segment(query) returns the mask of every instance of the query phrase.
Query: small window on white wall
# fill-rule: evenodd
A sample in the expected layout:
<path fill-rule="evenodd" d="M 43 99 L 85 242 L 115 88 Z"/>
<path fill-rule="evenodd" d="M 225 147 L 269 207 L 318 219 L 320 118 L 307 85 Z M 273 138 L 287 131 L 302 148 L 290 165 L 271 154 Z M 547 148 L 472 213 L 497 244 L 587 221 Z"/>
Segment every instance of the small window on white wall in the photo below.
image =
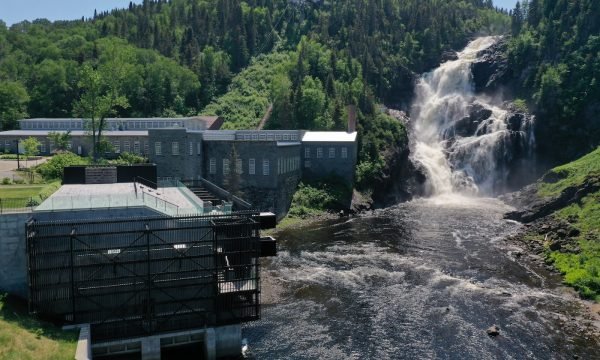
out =
<path fill-rule="evenodd" d="M 263 174 L 264 176 L 268 176 L 270 173 L 270 164 L 268 159 L 264 159 L 263 162 Z"/>
<path fill-rule="evenodd" d="M 306 147 L 305 150 L 305 158 L 308 159 L 311 157 L 311 151 L 309 150 L 312 150 L 308 147 Z"/>
<path fill-rule="evenodd" d="M 172 142 L 172 155 L 179 155 L 179 142 Z"/>
<path fill-rule="evenodd" d="M 128 152 L 129 154 L 130 150 L 130 142 L 128 141 L 124 141 L 124 152 Z"/>
<path fill-rule="evenodd" d="M 161 142 L 155 142 L 155 155 L 160 155 L 158 156 L 162 155 L 162 146 Z"/>

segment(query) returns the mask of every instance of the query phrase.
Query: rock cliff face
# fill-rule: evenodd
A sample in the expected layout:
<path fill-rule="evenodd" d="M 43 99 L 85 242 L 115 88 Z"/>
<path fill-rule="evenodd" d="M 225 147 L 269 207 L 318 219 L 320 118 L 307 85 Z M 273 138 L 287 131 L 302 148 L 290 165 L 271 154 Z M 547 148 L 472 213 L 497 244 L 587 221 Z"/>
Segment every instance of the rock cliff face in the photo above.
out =
<path fill-rule="evenodd" d="M 390 147 L 384 155 L 385 166 L 379 176 L 374 180 L 372 198 L 374 207 L 383 207 L 390 206 L 424 195 L 424 189 L 423 185 L 426 179 L 424 171 L 416 164 L 409 157 L 410 152 L 408 147 L 395 145 Z M 387 113 L 407 126 L 410 120 L 404 112 L 390 109 Z"/>
<path fill-rule="evenodd" d="M 507 59 L 508 39 L 503 37 L 493 45 L 486 49 L 478 53 L 476 61 L 472 64 L 471 69 L 473 76 L 474 86 L 476 92 L 489 92 L 497 90 L 501 85 L 505 85 L 510 79 L 512 74 L 509 68 Z"/>

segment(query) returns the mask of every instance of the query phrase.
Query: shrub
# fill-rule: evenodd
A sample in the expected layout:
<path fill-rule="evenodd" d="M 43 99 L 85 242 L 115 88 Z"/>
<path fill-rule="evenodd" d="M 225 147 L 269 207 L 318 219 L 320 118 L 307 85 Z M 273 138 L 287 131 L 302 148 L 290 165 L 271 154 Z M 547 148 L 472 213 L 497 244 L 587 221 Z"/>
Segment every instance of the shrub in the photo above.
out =
<path fill-rule="evenodd" d="M 54 156 L 46 162 L 38 166 L 36 170 L 42 175 L 44 179 L 48 180 L 55 179 L 62 179 L 63 175 L 63 171 L 64 167 L 68 166 L 81 165 L 85 165 L 89 163 L 89 160 L 72 153 L 66 152 L 67 153 L 58 154 Z"/>
<path fill-rule="evenodd" d="M 4 177 L 2 180 L 2 184 L 5 185 L 10 185 L 11 183 L 11 179 L 7 177 Z"/>

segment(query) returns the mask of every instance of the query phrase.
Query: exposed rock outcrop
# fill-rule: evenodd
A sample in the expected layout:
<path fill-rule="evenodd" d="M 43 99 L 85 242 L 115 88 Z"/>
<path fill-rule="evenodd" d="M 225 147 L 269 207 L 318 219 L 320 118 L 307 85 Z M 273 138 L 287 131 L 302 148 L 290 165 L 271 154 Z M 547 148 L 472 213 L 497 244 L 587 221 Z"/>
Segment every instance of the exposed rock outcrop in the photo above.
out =
<path fill-rule="evenodd" d="M 505 84 L 512 77 L 506 56 L 507 52 L 508 44 L 507 38 L 500 38 L 495 44 L 477 54 L 478 59 L 473 63 L 471 69 L 476 92 L 491 91 L 496 89 L 501 85 Z"/>
<path fill-rule="evenodd" d="M 600 190 L 600 174 L 595 174 L 586 178 L 582 185 L 575 186 L 571 186 L 564 189 L 559 195 L 551 197 L 541 198 L 537 195 L 537 184 L 531 185 L 518 192 L 504 196 L 502 199 L 511 204 L 519 206 L 520 210 L 507 213 L 505 217 L 512 220 L 528 223 L 544 217 L 571 204 L 579 201 L 587 195 Z M 541 181 L 554 182 L 557 175 L 553 175 L 549 172 Z"/>

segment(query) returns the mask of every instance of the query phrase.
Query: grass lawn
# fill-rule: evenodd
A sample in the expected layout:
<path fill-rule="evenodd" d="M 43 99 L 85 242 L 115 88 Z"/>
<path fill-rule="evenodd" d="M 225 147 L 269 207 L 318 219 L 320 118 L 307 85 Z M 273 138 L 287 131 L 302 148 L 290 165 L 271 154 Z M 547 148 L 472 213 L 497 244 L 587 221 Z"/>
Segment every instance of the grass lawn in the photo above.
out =
<path fill-rule="evenodd" d="M 78 339 L 78 331 L 63 331 L 52 324 L 36 320 L 27 313 L 27 307 L 25 303 L 10 297 L 6 298 L 0 296 L 0 359 L 7 360 L 26 360 L 31 359 L 50 360 L 73 359 Z"/>
<path fill-rule="evenodd" d="M 41 191 L 47 185 L 43 184 L 37 185 L 0 185 L 0 198 L 27 198 L 32 197 L 38 195 Z"/>

